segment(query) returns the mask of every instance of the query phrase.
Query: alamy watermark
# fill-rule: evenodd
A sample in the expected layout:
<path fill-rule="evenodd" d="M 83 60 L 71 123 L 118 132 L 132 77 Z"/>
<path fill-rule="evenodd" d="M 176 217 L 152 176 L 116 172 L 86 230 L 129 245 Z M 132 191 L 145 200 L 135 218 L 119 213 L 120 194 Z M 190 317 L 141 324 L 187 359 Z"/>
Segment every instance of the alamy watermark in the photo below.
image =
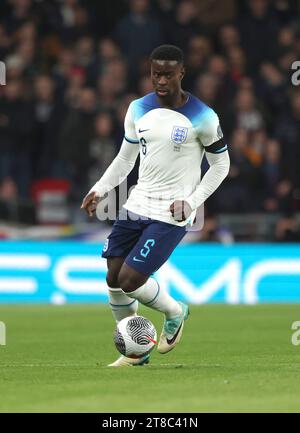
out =
<path fill-rule="evenodd" d="M 294 86 L 299 86 L 300 84 L 300 61 L 294 61 L 291 67 L 291 69 L 295 71 L 292 75 L 291 77 L 291 81 Z"/>
<path fill-rule="evenodd" d="M 6 67 L 4 62 L 0 61 L 0 85 L 6 85 Z"/>
<path fill-rule="evenodd" d="M 163 216 L 169 222 L 177 221 L 172 216 L 170 209 L 170 205 L 176 201 L 185 201 L 185 197 L 189 197 L 195 188 L 193 185 L 185 185 L 177 188 L 176 193 L 169 193 L 168 191 L 153 193 L 142 191 L 137 187 L 133 185 L 127 193 L 127 178 L 119 186 L 118 200 L 115 190 L 111 190 L 108 194 L 104 196 L 98 204 L 96 211 L 97 218 L 101 221 L 114 221 L 117 217 L 121 220 L 130 220 L 135 221 L 139 219 L 144 220 L 152 219 L 156 220 Z M 186 231 L 199 231 L 203 228 L 204 220 L 204 205 L 201 205 L 187 218 L 185 227 Z M 134 194 L 134 206 L 135 212 L 127 211 L 121 208 L 127 200 L 131 193 Z M 198 202 L 205 202 L 199 197 L 193 197 Z M 118 209 L 122 209 L 120 213 L 118 215 Z"/>
<path fill-rule="evenodd" d="M 6 326 L 4 322 L 0 322 L 0 346 L 2 345 L 6 345 Z"/>
<path fill-rule="evenodd" d="M 300 344 L 300 321 L 294 321 L 292 324 L 291 329 L 294 331 L 291 337 L 291 343 L 295 346 L 299 346 Z"/>

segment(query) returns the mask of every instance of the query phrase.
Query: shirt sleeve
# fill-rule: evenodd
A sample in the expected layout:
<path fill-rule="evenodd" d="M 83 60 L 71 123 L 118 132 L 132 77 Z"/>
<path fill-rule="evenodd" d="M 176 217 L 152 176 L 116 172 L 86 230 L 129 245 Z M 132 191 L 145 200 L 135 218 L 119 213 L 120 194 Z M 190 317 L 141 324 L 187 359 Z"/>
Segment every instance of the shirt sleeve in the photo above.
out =
<path fill-rule="evenodd" d="M 223 137 L 223 133 L 220 124 L 219 118 L 217 114 L 212 109 L 208 109 L 205 113 L 201 119 L 199 126 L 196 128 L 198 137 L 204 147 L 207 148 L 216 142 L 220 141 Z"/>
<path fill-rule="evenodd" d="M 97 192 L 97 195 L 102 197 L 108 192 L 121 183 L 126 178 L 133 168 L 136 160 L 139 153 L 139 145 L 137 144 L 131 143 L 124 139 L 120 150 L 118 154 L 97 183 L 91 188 L 90 192 L 94 191 Z"/>
<path fill-rule="evenodd" d="M 210 167 L 195 190 L 186 200 L 193 210 L 197 209 L 219 186 L 228 174 L 230 165 L 230 161 L 226 143 L 224 142 L 223 135 L 220 125 L 219 119 L 217 115 L 212 109 L 208 109 L 199 123 L 199 126 L 196 128 L 198 137 L 205 150 L 206 157 Z"/>
<path fill-rule="evenodd" d="M 135 104 L 131 103 L 128 108 L 125 118 L 124 123 L 124 128 L 125 132 L 124 137 L 125 140 L 130 143 L 135 144 L 139 143 L 139 140 L 136 133 L 134 119 L 134 105 Z"/>
<path fill-rule="evenodd" d="M 200 183 L 195 190 L 186 200 L 190 206 L 192 210 L 197 209 L 219 186 L 225 178 L 229 171 L 230 163 L 228 151 L 219 154 L 207 153 L 206 156 L 210 167 L 204 176 Z"/>

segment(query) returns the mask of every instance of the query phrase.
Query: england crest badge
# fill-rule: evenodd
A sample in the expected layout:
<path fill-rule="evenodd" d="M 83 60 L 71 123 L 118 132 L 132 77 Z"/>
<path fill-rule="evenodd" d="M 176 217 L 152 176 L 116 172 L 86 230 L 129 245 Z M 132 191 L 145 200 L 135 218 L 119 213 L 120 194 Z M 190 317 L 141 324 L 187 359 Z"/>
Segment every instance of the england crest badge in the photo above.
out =
<path fill-rule="evenodd" d="M 174 151 L 180 151 L 180 145 L 184 143 L 186 141 L 188 132 L 188 128 L 186 127 L 184 127 L 174 126 L 172 132 L 171 138 L 174 144 Z"/>

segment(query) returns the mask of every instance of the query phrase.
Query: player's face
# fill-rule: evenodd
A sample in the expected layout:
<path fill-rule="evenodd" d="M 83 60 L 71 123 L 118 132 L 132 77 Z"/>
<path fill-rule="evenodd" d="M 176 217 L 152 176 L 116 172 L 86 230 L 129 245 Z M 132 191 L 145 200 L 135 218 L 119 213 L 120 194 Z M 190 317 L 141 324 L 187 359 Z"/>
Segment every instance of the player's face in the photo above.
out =
<path fill-rule="evenodd" d="M 168 99 L 174 97 L 180 92 L 181 88 L 181 82 L 184 75 L 184 70 L 183 65 L 175 61 L 164 61 L 154 60 L 151 64 L 151 78 L 153 87 L 155 92 L 159 98 L 164 98 Z"/>

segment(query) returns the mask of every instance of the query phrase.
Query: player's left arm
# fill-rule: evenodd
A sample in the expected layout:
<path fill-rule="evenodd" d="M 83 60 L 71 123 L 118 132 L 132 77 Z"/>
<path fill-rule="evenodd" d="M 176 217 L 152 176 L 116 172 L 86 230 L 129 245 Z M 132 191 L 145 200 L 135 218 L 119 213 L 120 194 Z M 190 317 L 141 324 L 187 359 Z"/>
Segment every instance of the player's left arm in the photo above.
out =
<path fill-rule="evenodd" d="M 193 193 L 188 198 L 183 201 L 176 200 L 171 206 L 170 209 L 171 213 L 175 220 L 180 222 L 188 219 L 193 211 L 203 204 L 206 199 L 216 190 L 228 174 L 230 165 L 228 150 L 221 153 L 212 153 L 206 152 L 207 159 L 210 166 L 200 183 Z"/>
<path fill-rule="evenodd" d="M 203 204 L 208 197 L 217 189 L 228 174 L 230 165 L 228 150 L 226 150 L 221 153 L 210 153 L 206 151 L 206 157 L 210 167 L 204 176 L 200 183 L 196 189 L 186 200 L 186 201 L 190 206 L 192 210 L 196 209 Z"/>
<path fill-rule="evenodd" d="M 223 136 L 218 116 L 214 111 L 210 109 L 202 123 L 198 135 L 199 139 L 205 150 L 205 154 L 210 167 L 195 190 L 186 200 L 192 210 L 196 209 L 203 204 L 208 197 L 217 189 L 228 174 L 230 166 L 230 162 L 227 144 Z"/>
<path fill-rule="evenodd" d="M 217 189 L 228 174 L 230 165 L 230 162 L 227 145 L 224 140 L 218 117 L 214 111 L 210 110 L 202 123 L 201 129 L 198 134 L 200 140 L 205 149 L 206 157 L 210 167 L 199 184 L 191 195 L 183 201 L 175 201 L 170 208 L 171 213 L 177 221 L 183 221 L 189 218 L 192 212 L 204 203 L 207 198 Z"/>

